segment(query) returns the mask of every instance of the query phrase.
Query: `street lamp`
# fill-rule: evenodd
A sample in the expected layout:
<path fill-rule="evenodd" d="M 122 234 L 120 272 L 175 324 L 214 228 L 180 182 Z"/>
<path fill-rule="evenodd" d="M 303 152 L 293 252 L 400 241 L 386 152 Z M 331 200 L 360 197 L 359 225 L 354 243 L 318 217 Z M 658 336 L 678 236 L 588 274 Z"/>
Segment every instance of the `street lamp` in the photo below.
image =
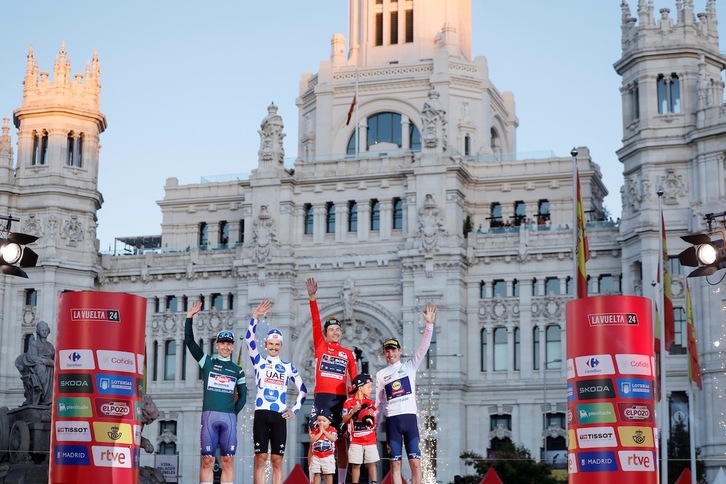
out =
<path fill-rule="evenodd" d="M 543 460 L 547 463 L 547 437 L 546 433 L 549 426 L 548 423 L 547 384 L 547 370 L 550 364 L 557 363 L 561 363 L 562 361 L 559 357 L 550 361 L 544 362 L 543 383 L 543 391 L 544 413 L 544 445 Z"/>
<path fill-rule="evenodd" d="M 428 401 L 423 431 L 424 452 L 422 456 L 422 475 L 424 484 L 435 484 L 436 480 L 436 469 L 433 467 L 432 448 L 433 415 L 433 377 L 432 368 L 434 359 L 451 357 L 460 358 L 465 355 L 458 353 L 452 354 L 426 354 L 428 371 L 427 377 Z"/>

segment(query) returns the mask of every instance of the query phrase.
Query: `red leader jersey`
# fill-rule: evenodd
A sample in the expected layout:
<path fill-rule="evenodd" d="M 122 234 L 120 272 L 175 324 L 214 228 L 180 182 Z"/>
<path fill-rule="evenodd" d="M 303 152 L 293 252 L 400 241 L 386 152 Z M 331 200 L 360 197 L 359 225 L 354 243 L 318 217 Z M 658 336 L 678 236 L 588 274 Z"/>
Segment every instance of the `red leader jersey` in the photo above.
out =
<path fill-rule="evenodd" d="M 316 300 L 311 300 L 310 304 L 315 362 L 315 377 L 314 394 L 322 393 L 347 396 L 347 375 L 352 380 L 358 373 L 355 356 L 351 350 L 343 347 L 338 343 L 326 341 L 322 329 L 318 307 Z"/>
<path fill-rule="evenodd" d="M 375 403 L 372 399 L 365 397 L 361 399 L 351 397 L 346 400 L 343 407 L 343 416 L 353 412 L 351 409 L 359 402 L 365 409 L 361 410 L 357 418 L 351 418 L 348 423 L 348 432 L 350 436 L 350 443 L 362 445 L 377 445 L 376 428 L 376 424 L 371 428 L 367 427 L 362 421 L 362 416 L 369 415 L 375 417 L 376 410 Z"/>

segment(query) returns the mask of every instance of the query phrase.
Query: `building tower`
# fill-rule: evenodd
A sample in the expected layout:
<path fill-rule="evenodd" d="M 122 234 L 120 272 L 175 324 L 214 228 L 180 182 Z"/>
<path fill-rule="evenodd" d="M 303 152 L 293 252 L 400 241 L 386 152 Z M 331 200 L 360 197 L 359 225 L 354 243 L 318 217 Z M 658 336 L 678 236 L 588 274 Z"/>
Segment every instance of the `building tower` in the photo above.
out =
<path fill-rule="evenodd" d="M 55 60 L 52 73 L 41 71 L 32 49 L 28 53 L 21 107 L 13 112 L 13 122 L 18 131 L 17 159 L 14 165 L 6 120 L 0 140 L 0 183 L 3 195 L 0 199 L 0 214 L 8 214 L 21 220 L 12 224 L 11 231 L 26 233 L 40 237 L 31 247 L 39 254 L 38 267 L 27 269 L 29 279 L 0 277 L 0 304 L 2 308 L 2 327 L 8 329 L 22 325 L 21 337 L 32 334 L 40 316 L 54 328 L 59 293 L 64 290 L 85 290 L 94 288 L 98 270 L 96 227 L 96 213 L 103 203 L 102 194 L 98 191 L 99 135 L 106 129 L 106 118 L 100 111 L 100 66 L 96 53 L 82 74 L 71 75 L 71 64 L 64 43 Z M 12 337 L 4 338 L 0 380 L 4 389 L 17 386 L 18 377 L 12 359 L 24 350 L 13 329 Z"/>
<path fill-rule="evenodd" d="M 622 2 L 622 56 L 613 67 L 622 78 L 623 145 L 617 153 L 624 168 L 621 234 L 623 257 L 623 293 L 639 294 L 660 300 L 651 285 L 657 278 L 659 254 L 659 197 L 656 192 L 660 189 L 671 264 L 673 303 L 676 315 L 676 342 L 667 359 L 666 367 L 668 374 L 672 416 L 677 410 L 678 402 L 684 399 L 689 384 L 685 349 L 687 342 L 685 318 L 685 272 L 679 268 L 677 254 L 686 247 L 679 236 L 705 231 L 704 214 L 724 210 L 724 147 L 726 143 L 726 118 L 722 115 L 724 84 L 720 75 L 726 66 L 726 59 L 719 51 L 715 0 L 706 0 L 705 12 L 695 13 L 693 0 L 676 0 L 674 16 L 669 8 L 661 8 L 655 17 L 653 1 L 639 0 L 634 16 L 627 1 Z M 696 394 L 693 404 L 698 422 L 723 422 L 718 406 L 709 405 L 706 399 L 724 385 L 723 372 L 711 371 L 721 365 L 719 356 L 705 342 L 723 339 L 723 296 L 712 295 L 712 287 L 702 278 L 689 280 L 693 296 L 705 390 Z M 695 426 L 698 447 L 704 460 L 722 455 L 726 450 L 726 433 L 722 425 Z"/>

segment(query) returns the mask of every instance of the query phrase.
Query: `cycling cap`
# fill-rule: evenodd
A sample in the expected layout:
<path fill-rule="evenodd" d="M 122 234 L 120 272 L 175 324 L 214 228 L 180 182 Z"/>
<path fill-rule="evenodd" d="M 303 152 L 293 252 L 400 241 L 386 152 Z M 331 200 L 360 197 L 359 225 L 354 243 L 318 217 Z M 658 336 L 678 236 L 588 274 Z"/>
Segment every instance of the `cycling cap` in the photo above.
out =
<path fill-rule="evenodd" d="M 354 393 L 361 387 L 372 381 L 371 375 L 364 373 L 359 373 L 353 380 L 352 385 L 352 389 L 350 390 L 350 394 Z"/>
<path fill-rule="evenodd" d="M 383 344 L 383 349 L 387 348 L 400 349 L 401 347 L 400 343 L 397 339 L 393 338 L 386 340 Z"/>
<path fill-rule="evenodd" d="M 337 325 L 340 327 L 342 326 L 340 321 L 335 317 L 330 317 L 324 324 L 324 331 L 327 331 L 328 327 L 332 325 Z"/>
<path fill-rule="evenodd" d="M 283 337 L 282 332 L 278 329 L 270 329 L 267 334 L 265 341 L 278 341 L 282 343 L 283 341 Z"/>
<path fill-rule="evenodd" d="M 217 334 L 216 341 L 219 342 L 235 342 L 235 336 L 233 332 L 232 331 L 224 330 L 225 331 L 221 331 Z"/>
<path fill-rule="evenodd" d="M 328 421 L 332 422 L 333 418 L 332 412 L 330 409 L 325 408 L 321 409 L 317 412 L 317 416 L 322 416 L 326 418 Z"/>

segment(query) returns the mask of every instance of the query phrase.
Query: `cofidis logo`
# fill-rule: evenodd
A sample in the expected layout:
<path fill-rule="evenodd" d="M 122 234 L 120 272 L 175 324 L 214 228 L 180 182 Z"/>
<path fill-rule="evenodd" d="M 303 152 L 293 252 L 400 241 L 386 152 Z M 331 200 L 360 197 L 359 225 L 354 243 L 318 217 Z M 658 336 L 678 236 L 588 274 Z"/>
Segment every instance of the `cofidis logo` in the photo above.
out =
<path fill-rule="evenodd" d="M 53 450 L 55 464 L 60 465 L 65 465 L 90 466 L 90 459 L 88 447 L 84 445 L 56 445 Z"/>
<path fill-rule="evenodd" d="M 97 350 L 97 354 L 99 367 L 100 370 L 132 373 L 136 373 L 136 357 L 135 353 L 119 351 L 101 350 Z"/>
<path fill-rule="evenodd" d="M 95 370 L 95 365 L 92 350 L 84 349 L 71 349 L 67 350 L 59 350 L 59 370 Z"/>
<path fill-rule="evenodd" d="M 133 396 L 135 388 L 133 378 L 121 375 L 103 374 L 96 374 L 97 391 L 101 394 L 127 396 Z"/>
<path fill-rule="evenodd" d="M 56 399 L 57 405 L 57 417 L 61 418 L 74 417 L 92 417 L 93 413 L 91 407 L 90 399 L 87 397 L 59 397 Z"/>
<path fill-rule="evenodd" d="M 651 360 L 649 356 L 636 354 L 616 354 L 615 357 L 619 373 L 626 375 L 632 375 L 630 374 L 652 376 Z"/>

